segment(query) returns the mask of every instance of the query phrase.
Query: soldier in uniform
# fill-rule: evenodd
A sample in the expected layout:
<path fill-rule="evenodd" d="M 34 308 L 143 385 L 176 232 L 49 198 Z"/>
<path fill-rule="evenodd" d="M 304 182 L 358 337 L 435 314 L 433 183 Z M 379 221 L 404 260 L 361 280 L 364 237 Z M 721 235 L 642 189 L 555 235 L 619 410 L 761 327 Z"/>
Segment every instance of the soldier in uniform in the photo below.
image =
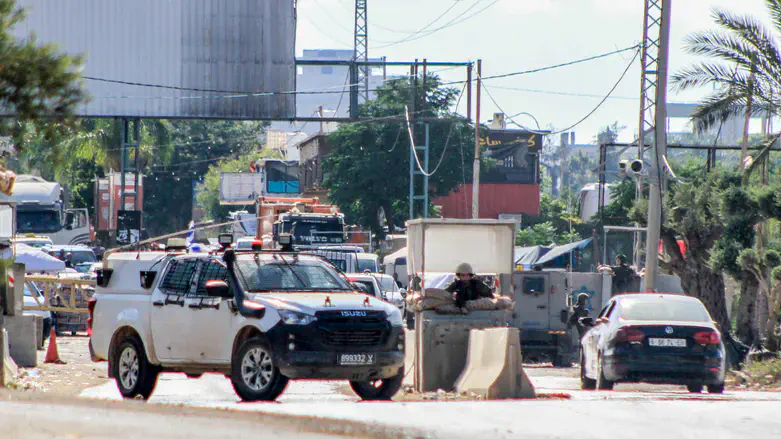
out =
<path fill-rule="evenodd" d="M 456 270 L 456 279 L 444 289 L 453 294 L 456 304 L 460 308 L 465 308 L 466 301 L 471 300 L 475 300 L 484 297 L 492 298 L 493 294 L 490 287 L 481 281 L 475 278 L 471 265 L 467 263 L 460 263 Z"/>
<path fill-rule="evenodd" d="M 577 302 L 575 306 L 568 322 L 570 326 L 576 326 L 580 339 L 587 332 L 588 328 L 587 328 L 579 321 L 583 317 L 589 317 L 589 312 L 587 308 L 589 299 L 589 295 L 585 293 L 578 294 Z"/>

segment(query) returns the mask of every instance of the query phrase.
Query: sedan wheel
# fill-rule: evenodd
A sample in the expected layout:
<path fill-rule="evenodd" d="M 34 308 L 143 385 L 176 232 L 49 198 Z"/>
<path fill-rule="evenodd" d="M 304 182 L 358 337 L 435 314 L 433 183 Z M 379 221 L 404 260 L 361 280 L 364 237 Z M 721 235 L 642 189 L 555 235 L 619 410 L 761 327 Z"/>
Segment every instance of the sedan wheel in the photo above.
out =
<path fill-rule="evenodd" d="M 594 390 L 596 387 L 596 380 L 588 378 L 586 374 L 585 359 L 585 354 L 581 353 L 580 371 L 581 389 L 584 390 Z"/>
<path fill-rule="evenodd" d="M 598 390 L 613 390 L 614 384 L 613 382 L 606 379 L 604 375 L 603 362 L 601 356 L 598 358 L 597 371 L 597 386 Z"/>
<path fill-rule="evenodd" d="M 722 394 L 724 391 L 724 383 L 719 383 L 721 384 L 707 385 L 708 393 L 713 394 Z"/>
<path fill-rule="evenodd" d="M 698 383 L 694 384 L 689 384 L 686 386 L 689 393 L 701 393 L 704 387 L 705 386 L 701 383 Z"/>

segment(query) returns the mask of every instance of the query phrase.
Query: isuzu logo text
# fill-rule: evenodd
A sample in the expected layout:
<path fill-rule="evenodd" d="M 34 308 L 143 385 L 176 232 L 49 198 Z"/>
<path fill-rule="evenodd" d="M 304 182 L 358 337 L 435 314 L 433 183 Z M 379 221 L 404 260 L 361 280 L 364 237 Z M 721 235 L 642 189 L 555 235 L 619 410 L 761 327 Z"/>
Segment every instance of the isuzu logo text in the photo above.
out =
<path fill-rule="evenodd" d="M 342 310 L 341 315 L 345 317 L 364 317 L 367 315 L 366 312 L 362 311 L 343 311 Z"/>

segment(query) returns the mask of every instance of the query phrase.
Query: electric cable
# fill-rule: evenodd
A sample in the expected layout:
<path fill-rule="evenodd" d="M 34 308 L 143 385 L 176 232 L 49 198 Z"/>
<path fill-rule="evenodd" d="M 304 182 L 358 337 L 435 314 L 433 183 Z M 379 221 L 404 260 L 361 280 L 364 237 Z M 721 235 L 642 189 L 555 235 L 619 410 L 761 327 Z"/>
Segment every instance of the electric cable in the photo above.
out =
<path fill-rule="evenodd" d="M 548 135 L 553 135 L 567 132 L 576 127 L 596 113 L 617 88 L 624 79 L 640 53 L 638 50 L 617 81 L 605 97 L 599 102 L 595 108 L 574 124 L 564 129 L 553 132 L 547 132 L 533 130 L 518 123 L 508 117 L 508 118 L 512 123 L 525 130 L 535 134 Z M 484 88 L 488 96 L 494 104 L 501 112 L 506 114 L 491 94 L 487 86 Z"/>
<path fill-rule="evenodd" d="M 423 34 L 423 30 L 421 30 L 422 35 L 413 35 L 399 41 L 388 44 L 378 46 L 379 49 L 394 46 L 405 42 L 414 41 L 427 37 L 435 33 L 462 23 L 478 15 L 496 4 L 500 0 L 495 0 L 485 7 L 466 17 L 463 16 L 484 0 L 477 0 L 473 5 L 449 22 L 439 28 L 433 29 Z"/>
<path fill-rule="evenodd" d="M 458 2 L 454 2 L 451 6 L 421 29 L 413 33 L 409 36 L 404 39 L 397 41 L 393 42 L 389 42 L 385 45 L 378 46 L 377 48 L 379 49 L 388 47 L 405 42 L 424 31 L 433 25 L 458 5 Z M 476 4 L 484 0 L 476 0 L 475 4 L 472 7 L 476 6 Z"/>
<path fill-rule="evenodd" d="M 195 88 L 128 81 L 89 76 L 81 76 L 87 80 L 133 86 L 166 89 L 181 91 L 190 91 L 206 93 L 227 93 L 232 95 L 226 96 L 109 96 L 100 96 L 96 98 L 115 99 L 214 99 L 239 98 L 266 96 L 291 95 L 343 94 L 345 90 L 330 90 L 344 87 L 335 86 L 317 90 L 301 91 L 257 92 L 243 92 L 214 89 Z M 488 80 L 519 76 L 546 71 L 578 64 L 607 57 L 624 52 L 637 49 L 640 45 L 635 45 L 630 47 L 558 64 L 527 70 L 482 77 L 482 81 Z M 467 79 L 440 83 L 443 86 L 468 83 Z M 387 81 L 408 79 L 405 77 L 388 79 Z M 368 90 L 371 92 L 384 91 L 376 88 Z M 413 85 L 401 89 L 414 89 Z M 359 84 L 347 84 L 350 86 Z"/>

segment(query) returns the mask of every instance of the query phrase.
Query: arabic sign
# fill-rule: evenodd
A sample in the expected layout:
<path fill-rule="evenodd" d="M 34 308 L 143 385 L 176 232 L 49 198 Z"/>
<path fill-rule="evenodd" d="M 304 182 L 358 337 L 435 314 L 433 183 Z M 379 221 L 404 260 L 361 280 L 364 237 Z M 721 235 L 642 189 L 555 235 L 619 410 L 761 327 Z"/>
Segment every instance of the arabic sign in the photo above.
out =
<path fill-rule="evenodd" d="M 497 166 L 488 170 L 481 178 L 481 182 L 494 183 L 539 184 L 538 165 L 540 146 L 542 139 L 540 135 L 524 131 L 512 130 L 488 130 L 486 135 L 480 139 L 480 144 L 487 147 L 484 155 L 499 162 Z"/>
<path fill-rule="evenodd" d="M 481 146 L 488 146 L 489 150 L 500 148 L 504 148 L 521 146 L 526 147 L 529 152 L 539 153 L 542 137 L 538 134 L 525 131 L 515 130 L 487 130 L 487 135 L 481 136 L 480 143 Z"/>

